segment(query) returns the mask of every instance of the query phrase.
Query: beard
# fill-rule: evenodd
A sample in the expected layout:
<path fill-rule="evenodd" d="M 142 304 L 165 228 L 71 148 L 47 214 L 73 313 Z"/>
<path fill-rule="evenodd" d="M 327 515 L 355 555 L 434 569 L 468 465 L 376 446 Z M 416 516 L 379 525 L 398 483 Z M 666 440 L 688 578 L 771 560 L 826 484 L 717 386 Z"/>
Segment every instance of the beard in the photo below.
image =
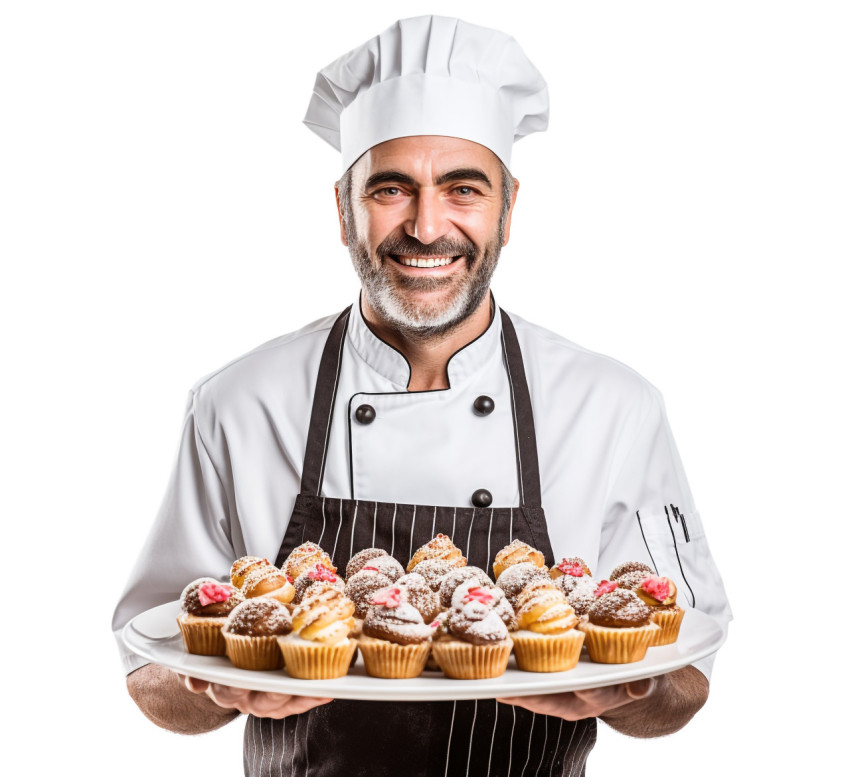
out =
<path fill-rule="evenodd" d="M 502 243 L 500 231 L 484 246 L 479 248 L 472 241 L 441 238 L 427 245 L 410 236 L 389 236 L 377 247 L 375 260 L 370 256 L 366 243 L 349 233 L 350 254 L 367 300 L 375 312 L 407 338 L 419 340 L 448 335 L 472 314 L 480 305 L 488 292 L 491 279 L 497 265 Z M 411 277 L 389 271 L 385 265 L 394 261 L 392 255 L 436 256 L 456 256 L 455 262 L 465 262 L 466 270 L 447 277 Z M 435 302 L 426 302 L 415 299 L 418 293 L 427 293 L 436 296 Z"/>

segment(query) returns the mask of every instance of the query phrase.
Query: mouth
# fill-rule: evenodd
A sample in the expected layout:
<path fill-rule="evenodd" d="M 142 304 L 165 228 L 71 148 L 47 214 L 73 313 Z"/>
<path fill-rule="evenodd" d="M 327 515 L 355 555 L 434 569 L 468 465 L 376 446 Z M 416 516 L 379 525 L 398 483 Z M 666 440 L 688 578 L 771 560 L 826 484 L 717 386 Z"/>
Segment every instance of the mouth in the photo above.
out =
<path fill-rule="evenodd" d="M 444 267 L 452 264 L 463 257 L 463 255 L 449 256 L 421 256 L 407 255 L 387 254 L 396 263 L 406 267 L 423 268 L 427 268 Z"/>

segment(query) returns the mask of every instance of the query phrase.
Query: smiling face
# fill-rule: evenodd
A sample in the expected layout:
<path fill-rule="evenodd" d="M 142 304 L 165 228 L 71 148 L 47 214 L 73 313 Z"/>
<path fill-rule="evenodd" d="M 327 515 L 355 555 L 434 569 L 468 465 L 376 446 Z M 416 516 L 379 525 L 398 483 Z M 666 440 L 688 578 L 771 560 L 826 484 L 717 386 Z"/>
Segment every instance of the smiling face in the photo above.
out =
<path fill-rule="evenodd" d="M 338 195 L 342 236 L 363 285 L 365 300 L 376 316 L 405 336 L 418 338 L 447 334 L 479 308 L 486 295 L 502 246 L 507 243 L 515 191 L 512 178 L 506 191 L 502 174 L 509 175 L 498 159 L 488 148 L 470 141 L 440 136 L 416 136 L 396 139 L 375 146 L 362 156 L 340 183 Z"/>

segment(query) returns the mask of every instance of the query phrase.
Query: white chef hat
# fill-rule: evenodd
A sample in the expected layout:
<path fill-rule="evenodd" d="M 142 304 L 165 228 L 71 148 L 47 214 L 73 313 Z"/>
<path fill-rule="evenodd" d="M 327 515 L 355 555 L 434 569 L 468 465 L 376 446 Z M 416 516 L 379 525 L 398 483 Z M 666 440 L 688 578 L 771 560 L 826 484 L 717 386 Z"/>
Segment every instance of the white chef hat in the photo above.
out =
<path fill-rule="evenodd" d="M 513 141 L 548 127 L 548 92 L 544 79 L 512 37 L 500 32 L 442 16 L 423 16 L 398 21 L 387 30 L 334 61 L 318 73 L 312 98 L 303 123 L 342 153 L 343 170 L 347 169 L 369 148 L 387 140 L 416 135 L 442 135 L 472 140 L 490 149 L 509 167 Z"/>

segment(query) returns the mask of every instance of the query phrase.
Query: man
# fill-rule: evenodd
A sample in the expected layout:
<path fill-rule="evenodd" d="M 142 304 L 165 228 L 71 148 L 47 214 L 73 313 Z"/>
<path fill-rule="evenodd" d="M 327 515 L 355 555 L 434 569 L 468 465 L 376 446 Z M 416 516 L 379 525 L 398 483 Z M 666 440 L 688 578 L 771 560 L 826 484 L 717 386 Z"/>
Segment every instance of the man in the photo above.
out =
<path fill-rule="evenodd" d="M 725 622 L 731 617 L 656 391 L 632 371 L 499 310 L 488 288 L 502 247 L 509 239 L 518 183 L 508 171 L 513 140 L 546 127 L 548 104 L 545 82 L 514 41 L 501 33 L 437 16 L 404 20 L 320 72 L 305 123 L 342 152 L 344 174 L 336 186 L 341 235 L 363 285 L 359 301 L 350 309 L 260 347 L 198 383 L 192 393 L 180 454 L 165 503 L 115 616 L 116 628 L 142 609 L 176 598 L 183 585 L 200 576 L 225 576 L 233 559 L 248 554 L 280 559 L 303 539 L 323 544 L 341 568 L 354 551 L 374 544 L 403 561 L 436 530 L 452 535 L 471 562 L 489 569 L 495 553 L 513 538 L 527 539 L 552 560 L 578 554 L 603 578 L 619 561 L 640 560 L 680 582 L 689 604 Z M 587 691 L 497 700 L 398 704 L 346 701 L 246 691 L 179 676 L 125 653 L 129 691 L 145 714 L 165 728 L 188 733 L 211 730 L 246 712 L 246 773 L 366 774 L 507 773 L 518 742 L 544 773 L 581 773 L 595 737 L 595 717 L 634 736 L 656 736 L 678 730 L 707 699 L 710 659 L 655 679 Z"/>

